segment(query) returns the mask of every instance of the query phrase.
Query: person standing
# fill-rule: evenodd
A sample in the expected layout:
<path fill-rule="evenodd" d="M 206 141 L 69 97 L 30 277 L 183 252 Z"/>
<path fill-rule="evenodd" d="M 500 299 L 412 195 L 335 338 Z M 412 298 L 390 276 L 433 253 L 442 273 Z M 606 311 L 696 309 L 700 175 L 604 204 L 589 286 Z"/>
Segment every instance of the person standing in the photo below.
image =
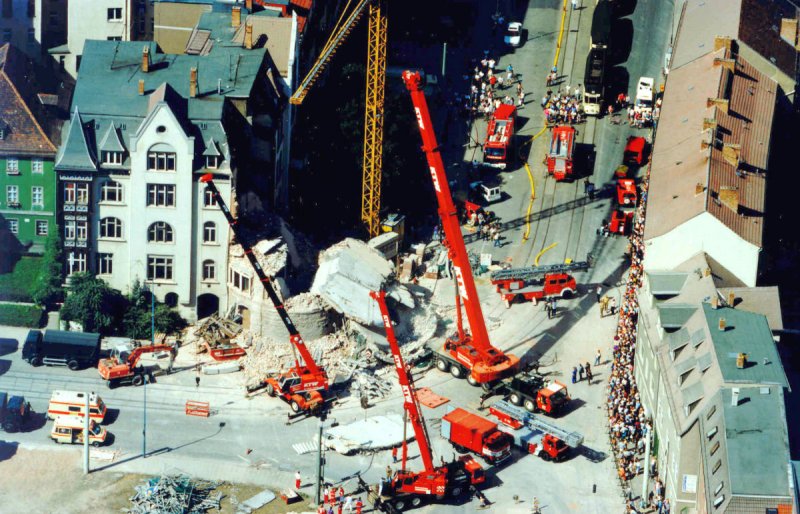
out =
<path fill-rule="evenodd" d="M 356 500 L 355 504 L 356 510 L 356 514 L 362 514 L 363 503 L 361 499 L 360 498 Z"/>
<path fill-rule="evenodd" d="M 391 480 L 392 476 L 392 471 L 391 467 L 387 465 L 386 470 L 386 478 L 387 480 Z"/>
<path fill-rule="evenodd" d="M 351 496 L 347 496 L 345 500 L 344 507 L 346 509 L 347 509 L 348 514 L 352 514 L 353 508 L 353 499 Z"/>
<path fill-rule="evenodd" d="M 600 303 L 602 291 L 601 285 L 598 284 L 597 288 L 596 289 L 596 297 L 597 303 Z"/>
<path fill-rule="evenodd" d="M 601 357 L 601 350 L 598 348 L 596 352 L 594 363 L 595 367 L 600 365 Z"/>
<path fill-rule="evenodd" d="M 499 232 L 495 232 L 495 233 L 493 237 L 493 246 L 496 247 L 501 247 L 500 238 L 500 236 Z"/>
<path fill-rule="evenodd" d="M 397 462 L 397 452 L 398 454 L 397 446 L 394 446 L 392 449 L 391 454 L 393 460 L 393 464 Z"/>
<path fill-rule="evenodd" d="M 587 380 L 590 384 L 593 377 L 593 376 L 589 362 L 586 362 L 584 366 L 586 374 Z"/>
<path fill-rule="evenodd" d="M 344 490 L 342 486 L 340 486 L 337 492 L 337 500 L 340 504 L 341 503 L 344 501 Z"/>
<path fill-rule="evenodd" d="M 576 376 L 577 378 L 577 368 L 573 366 L 571 376 L 571 380 L 572 384 L 575 384 L 577 381 Z"/>
<path fill-rule="evenodd" d="M 574 10 L 576 10 L 579 6 L 579 0 L 571 0 L 572 8 Z"/>
<path fill-rule="evenodd" d="M 582 381 L 584 377 L 585 370 L 583 365 L 579 363 L 578 372 L 578 381 Z"/>
<path fill-rule="evenodd" d="M 295 489 L 298 490 L 300 489 L 301 485 L 301 476 L 299 471 L 300 470 L 296 471 L 294 476 L 295 480 Z"/>

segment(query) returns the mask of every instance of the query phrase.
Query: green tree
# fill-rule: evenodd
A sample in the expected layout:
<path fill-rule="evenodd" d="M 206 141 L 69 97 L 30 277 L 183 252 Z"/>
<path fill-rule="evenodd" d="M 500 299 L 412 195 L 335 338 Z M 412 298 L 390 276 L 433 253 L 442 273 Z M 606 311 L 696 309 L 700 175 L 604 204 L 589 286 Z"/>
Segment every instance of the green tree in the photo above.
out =
<path fill-rule="evenodd" d="M 103 281 L 87 273 L 80 273 L 71 276 L 68 294 L 61 311 L 61 318 L 67 321 L 73 321 L 81 323 L 85 332 L 98 332 L 105 335 L 109 335 L 115 333 L 126 304 L 125 299 L 119 291 L 111 288 Z"/>
<path fill-rule="evenodd" d="M 39 273 L 32 296 L 35 302 L 40 305 L 47 307 L 51 307 L 55 303 L 63 300 L 64 292 L 62 285 L 62 249 L 60 239 L 58 235 L 60 232 L 57 227 L 50 234 L 46 242 L 45 250 Z"/>
<path fill-rule="evenodd" d="M 127 308 L 122 318 L 123 331 L 126 336 L 136 339 L 148 339 L 152 338 L 151 331 L 152 316 L 151 293 L 137 280 L 133 285 L 131 292 L 127 299 Z M 177 311 L 162 303 L 154 302 L 155 331 L 170 334 L 178 332 L 186 326 L 186 321 L 179 315 Z"/>

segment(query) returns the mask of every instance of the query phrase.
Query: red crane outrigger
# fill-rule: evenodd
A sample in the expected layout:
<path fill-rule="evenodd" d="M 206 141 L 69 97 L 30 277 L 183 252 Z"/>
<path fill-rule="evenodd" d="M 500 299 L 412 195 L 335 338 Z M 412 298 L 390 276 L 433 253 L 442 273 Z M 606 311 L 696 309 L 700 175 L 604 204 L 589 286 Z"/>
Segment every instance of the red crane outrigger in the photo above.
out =
<path fill-rule="evenodd" d="M 238 228 L 237 223 L 213 182 L 213 174 L 204 174 L 200 179 L 212 193 L 215 201 L 222 211 L 233 232 L 243 249 L 258 278 L 288 331 L 294 352 L 294 366 L 287 371 L 264 380 L 269 396 L 278 396 L 289 404 L 294 413 L 304 412 L 309 413 L 318 411 L 324 404 L 323 392 L 329 387 L 327 373 L 315 362 L 297 329 L 290 318 L 282 302 L 271 284 L 271 280 L 265 273 L 253 252 L 252 247 Z M 296 354 L 300 353 L 300 360 Z"/>
<path fill-rule="evenodd" d="M 404 511 L 408 506 L 417 507 L 429 498 L 443 499 L 459 497 L 468 492 L 470 485 L 475 485 L 485 482 L 485 474 L 480 464 L 470 456 L 463 456 L 453 462 L 438 467 L 434 467 L 430 442 L 414 386 L 412 377 L 402 357 L 385 300 L 385 291 L 370 292 L 371 297 L 378 303 L 402 392 L 404 401 L 404 407 L 413 428 L 424 470 L 420 472 L 407 471 L 406 466 L 406 454 L 404 446 L 402 465 L 401 469 L 385 483 L 380 492 L 381 502 L 388 502 L 397 511 Z"/>
<path fill-rule="evenodd" d="M 449 371 L 458 378 L 469 372 L 468 381 L 474 385 L 489 383 L 514 374 L 519 370 L 520 359 L 512 354 L 505 354 L 491 344 L 486 327 L 472 273 L 471 266 L 462 235 L 456 208 L 453 202 L 441 155 L 433 128 L 423 89 L 422 79 L 418 72 L 404 71 L 403 79 L 412 99 L 422 140 L 422 149 L 425 153 L 437 198 L 449 257 L 452 261 L 457 283 L 457 293 L 458 335 L 445 341 L 443 352 L 437 352 L 437 367 L 442 371 Z M 466 333 L 460 323 L 460 303 L 462 301 L 472 334 Z"/>

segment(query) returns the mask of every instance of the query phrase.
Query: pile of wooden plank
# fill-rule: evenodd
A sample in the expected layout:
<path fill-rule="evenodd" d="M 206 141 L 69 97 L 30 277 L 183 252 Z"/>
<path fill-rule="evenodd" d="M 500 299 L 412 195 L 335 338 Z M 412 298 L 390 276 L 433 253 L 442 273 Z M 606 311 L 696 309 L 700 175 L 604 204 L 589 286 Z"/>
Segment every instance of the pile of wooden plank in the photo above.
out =
<path fill-rule="evenodd" d="M 212 348 L 230 344 L 231 340 L 237 336 L 242 330 L 242 326 L 231 320 L 219 316 L 215 314 L 203 320 L 199 326 L 195 329 L 195 335 L 201 338 Z"/>

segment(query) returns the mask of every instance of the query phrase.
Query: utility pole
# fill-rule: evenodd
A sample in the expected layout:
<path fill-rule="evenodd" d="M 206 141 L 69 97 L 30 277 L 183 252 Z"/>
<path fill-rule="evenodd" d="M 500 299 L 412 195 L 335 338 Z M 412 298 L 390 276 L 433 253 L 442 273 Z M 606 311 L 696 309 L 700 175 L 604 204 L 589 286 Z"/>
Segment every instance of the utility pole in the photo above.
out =
<path fill-rule="evenodd" d="M 315 505 L 319 505 L 321 503 L 320 494 L 322 488 L 323 472 L 323 458 L 322 443 L 324 423 L 322 419 L 320 419 L 318 430 L 317 464 L 316 477 L 315 500 Z"/>
<path fill-rule="evenodd" d="M 83 435 L 84 439 L 83 464 L 83 471 L 84 475 L 89 474 L 89 452 L 90 424 L 90 410 L 89 393 L 85 393 L 85 402 L 84 406 L 85 410 Z"/>
<path fill-rule="evenodd" d="M 147 409 L 147 393 L 146 395 L 148 378 L 147 373 L 143 371 L 143 376 L 143 429 L 142 433 L 143 437 L 142 448 L 142 459 L 146 458 L 147 454 L 146 449 L 146 443 Z M 151 345 L 154 345 L 155 338 L 154 315 L 154 308 L 155 304 L 154 297 L 154 291 L 150 290 L 151 302 Z"/>
<path fill-rule="evenodd" d="M 441 75 L 443 80 L 446 74 L 446 59 L 447 47 L 447 43 L 446 40 L 443 44 L 442 56 Z"/>

